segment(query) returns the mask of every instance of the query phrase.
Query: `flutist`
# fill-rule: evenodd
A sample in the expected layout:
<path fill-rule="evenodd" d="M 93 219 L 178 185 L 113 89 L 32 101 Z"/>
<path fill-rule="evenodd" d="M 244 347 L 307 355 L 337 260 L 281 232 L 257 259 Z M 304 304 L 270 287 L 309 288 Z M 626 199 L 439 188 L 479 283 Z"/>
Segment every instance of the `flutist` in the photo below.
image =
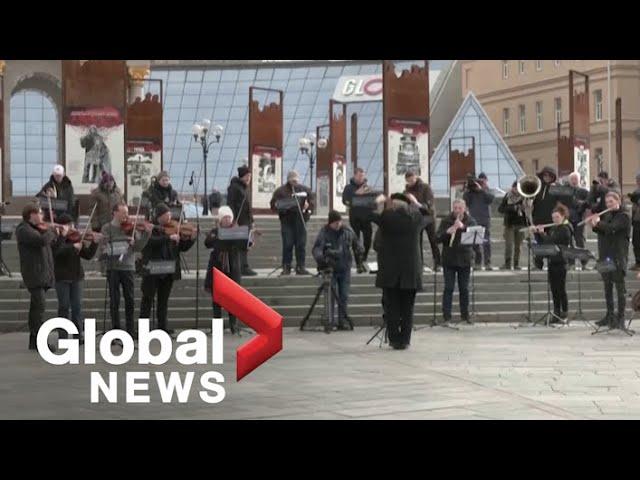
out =
<path fill-rule="evenodd" d="M 624 328 L 626 299 L 625 279 L 627 266 L 630 231 L 630 218 L 621 208 L 621 199 L 617 192 L 611 192 L 606 193 L 605 200 L 607 211 L 597 216 L 590 218 L 589 222 L 598 238 L 599 269 L 604 283 L 607 314 L 602 320 L 596 322 L 598 326 L 609 326 L 609 328 Z M 613 286 L 615 285 L 617 291 L 618 305 L 617 315 L 614 315 Z"/>
<path fill-rule="evenodd" d="M 451 321 L 453 292 L 457 278 L 459 288 L 460 310 L 462 320 L 470 324 L 469 311 L 469 284 L 472 249 L 471 245 L 461 245 L 461 238 L 462 232 L 466 231 L 467 227 L 476 225 L 475 220 L 468 214 L 465 201 L 460 199 L 453 202 L 453 212 L 441 221 L 437 234 L 437 241 L 443 244 L 442 259 L 445 285 L 444 289 L 442 309 L 445 323 Z"/>
<path fill-rule="evenodd" d="M 552 294 L 554 311 L 550 324 L 565 323 L 568 315 L 568 299 L 566 289 L 566 272 L 567 274 L 566 262 L 560 250 L 558 254 L 548 259 L 548 279 Z M 571 245 L 572 232 L 572 228 L 568 218 L 569 214 L 567 207 L 559 203 L 552 211 L 553 226 L 543 225 L 529 227 L 533 233 L 537 233 L 541 243 L 556 245 L 561 248 Z"/>

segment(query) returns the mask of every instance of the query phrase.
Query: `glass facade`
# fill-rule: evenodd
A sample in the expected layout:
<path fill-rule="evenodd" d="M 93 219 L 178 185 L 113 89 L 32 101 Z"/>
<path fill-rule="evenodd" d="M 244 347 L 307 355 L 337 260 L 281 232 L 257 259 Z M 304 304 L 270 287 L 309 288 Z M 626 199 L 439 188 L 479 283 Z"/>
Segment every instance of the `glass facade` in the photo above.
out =
<path fill-rule="evenodd" d="M 452 139 L 452 148 L 467 151 L 472 147 L 472 136 L 475 140 L 476 176 L 482 172 L 487 174 L 490 186 L 505 191 L 509 190 L 513 182 L 524 173 L 514 156 L 473 94 L 469 93 L 435 151 L 431 160 L 431 181 L 434 192 L 437 196 L 449 196 L 449 139 Z"/>
<path fill-rule="evenodd" d="M 10 104 L 10 137 L 11 159 L 11 176 L 13 196 L 33 196 L 49 178 L 53 168 L 58 162 L 58 112 L 52 100 L 42 92 L 34 90 L 20 90 L 11 97 Z"/>
<path fill-rule="evenodd" d="M 250 86 L 284 90 L 284 131 L 283 174 L 292 169 L 298 170 L 305 184 L 309 185 L 307 157 L 298 152 L 298 139 L 308 133 L 315 133 L 316 127 L 328 123 L 329 102 L 339 78 L 344 75 L 382 74 L 381 62 L 338 64 L 316 62 L 293 66 L 276 66 L 272 65 L 230 68 L 217 68 L 211 67 L 182 69 L 170 68 L 152 68 L 151 78 L 163 80 L 164 130 L 163 159 L 165 169 L 171 173 L 173 187 L 184 192 L 189 190 L 188 182 L 192 171 L 199 175 L 202 163 L 202 150 L 193 142 L 192 124 L 205 118 L 224 127 L 224 133 L 219 144 L 214 144 L 210 150 L 208 166 L 208 189 L 215 188 L 224 193 L 230 180 L 237 172 L 237 167 L 246 162 L 248 154 L 248 98 Z M 381 189 L 383 181 L 382 162 L 382 102 L 348 104 L 347 113 L 348 132 L 352 113 L 358 113 L 358 165 L 366 169 L 370 184 Z M 277 100 L 275 94 L 270 97 L 257 91 L 256 98 L 261 104 Z M 430 69 L 440 69 L 444 62 L 430 63 Z M 408 68 L 412 62 L 398 62 L 398 68 Z M 348 133 L 347 158 L 350 159 L 350 137 Z"/>

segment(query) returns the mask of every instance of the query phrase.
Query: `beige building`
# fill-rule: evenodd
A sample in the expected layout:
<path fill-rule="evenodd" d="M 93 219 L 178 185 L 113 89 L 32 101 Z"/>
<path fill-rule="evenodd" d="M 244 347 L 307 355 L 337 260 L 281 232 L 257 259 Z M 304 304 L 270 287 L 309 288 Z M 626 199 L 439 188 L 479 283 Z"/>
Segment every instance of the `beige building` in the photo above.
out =
<path fill-rule="evenodd" d="M 569 71 L 573 70 L 589 75 L 591 158 L 590 170 L 592 180 L 599 170 L 605 170 L 617 179 L 618 173 L 615 145 L 615 100 L 620 96 L 622 100 L 623 182 L 624 192 L 629 191 L 635 184 L 635 176 L 640 170 L 640 60 L 461 60 L 462 93 L 464 97 L 470 90 L 474 93 L 523 168 L 528 173 L 537 171 L 547 164 L 557 168 L 557 121 L 569 121 Z M 576 75 L 576 88 L 583 88 L 583 79 Z M 563 126 L 562 133 L 568 135 L 568 123 Z"/>

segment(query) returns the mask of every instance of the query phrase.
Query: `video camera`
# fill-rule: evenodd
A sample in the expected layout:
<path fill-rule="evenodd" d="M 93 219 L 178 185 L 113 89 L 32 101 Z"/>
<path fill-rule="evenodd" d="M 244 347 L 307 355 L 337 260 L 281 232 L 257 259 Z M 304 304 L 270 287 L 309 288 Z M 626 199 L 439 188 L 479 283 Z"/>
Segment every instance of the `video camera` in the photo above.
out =
<path fill-rule="evenodd" d="M 324 247 L 322 257 L 322 261 L 318 263 L 318 270 L 325 272 L 331 271 L 335 269 L 342 253 L 342 248 L 334 248 L 332 244 L 328 243 Z"/>

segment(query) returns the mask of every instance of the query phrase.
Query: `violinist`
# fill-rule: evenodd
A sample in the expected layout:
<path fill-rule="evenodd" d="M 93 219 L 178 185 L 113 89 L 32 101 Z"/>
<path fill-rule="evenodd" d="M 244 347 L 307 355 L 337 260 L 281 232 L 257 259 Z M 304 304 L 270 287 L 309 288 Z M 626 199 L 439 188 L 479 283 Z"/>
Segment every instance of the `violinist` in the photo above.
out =
<path fill-rule="evenodd" d="M 105 265 L 110 298 L 110 312 L 113 329 L 120 329 L 120 286 L 122 286 L 125 304 L 126 330 L 130 335 L 134 336 L 134 287 L 135 253 L 141 252 L 147 243 L 153 226 L 149 224 L 141 223 L 142 228 L 133 228 L 128 215 L 128 206 L 122 202 L 113 206 L 112 211 L 112 221 L 102 226 L 101 256 Z M 128 243 L 128 250 L 124 253 L 115 253 L 114 246 L 119 243 Z M 114 343 L 121 345 L 120 340 L 115 340 Z"/>
<path fill-rule="evenodd" d="M 70 215 L 64 214 L 57 218 L 58 224 L 68 227 L 62 229 L 52 248 L 54 259 L 55 285 L 58 301 L 58 317 L 70 319 L 78 329 L 79 333 L 77 338 L 80 339 L 83 324 L 82 305 L 84 270 L 82 266 L 81 259 L 89 260 L 93 258 L 97 250 L 100 235 L 96 233 L 81 233 L 73 229 L 72 219 Z M 60 330 L 61 338 L 66 338 L 66 331 Z M 71 317 L 68 316 L 71 310 Z"/>
<path fill-rule="evenodd" d="M 213 228 L 204 241 L 206 247 L 212 249 L 207 269 L 207 273 L 204 285 L 205 291 L 211 294 L 213 285 L 212 270 L 215 267 L 226 275 L 232 280 L 237 283 L 241 283 L 241 249 L 232 242 L 227 242 L 221 241 L 218 237 L 219 229 L 230 228 L 233 226 L 234 217 L 233 212 L 229 206 L 221 206 L 218 212 L 218 225 Z M 232 334 L 237 333 L 236 318 L 229 312 L 229 327 Z M 221 308 L 218 304 L 213 303 L 213 318 L 222 318 Z"/>
<path fill-rule="evenodd" d="M 23 208 L 22 215 L 23 220 L 16 228 L 16 237 L 20 260 L 20 265 L 23 283 L 30 293 L 29 322 L 30 335 L 28 349 L 37 350 L 36 342 L 37 334 L 42 324 L 45 310 L 45 292 L 55 286 L 54 265 L 51 245 L 56 241 L 58 234 L 56 229 L 47 227 L 43 222 L 43 214 L 39 205 L 30 203 Z"/>
<path fill-rule="evenodd" d="M 180 252 L 188 251 L 194 244 L 198 232 L 194 229 L 189 230 L 188 235 L 176 231 L 183 225 L 172 219 L 171 211 L 168 206 L 161 202 L 155 208 L 156 216 L 156 221 L 148 241 L 142 252 L 143 273 L 142 286 L 142 298 L 140 310 L 140 318 L 149 319 L 153 302 L 157 292 L 156 314 L 159 328 L 172 335 L 173 331 L 168 329 L 167 315 L 169 298 L 174 280 L 181 280 L 180 257 Z M 152 270 L 147 269 L 152 261 L 172 261 L 176 267 L 174 273 L 155 274 Z"/>

